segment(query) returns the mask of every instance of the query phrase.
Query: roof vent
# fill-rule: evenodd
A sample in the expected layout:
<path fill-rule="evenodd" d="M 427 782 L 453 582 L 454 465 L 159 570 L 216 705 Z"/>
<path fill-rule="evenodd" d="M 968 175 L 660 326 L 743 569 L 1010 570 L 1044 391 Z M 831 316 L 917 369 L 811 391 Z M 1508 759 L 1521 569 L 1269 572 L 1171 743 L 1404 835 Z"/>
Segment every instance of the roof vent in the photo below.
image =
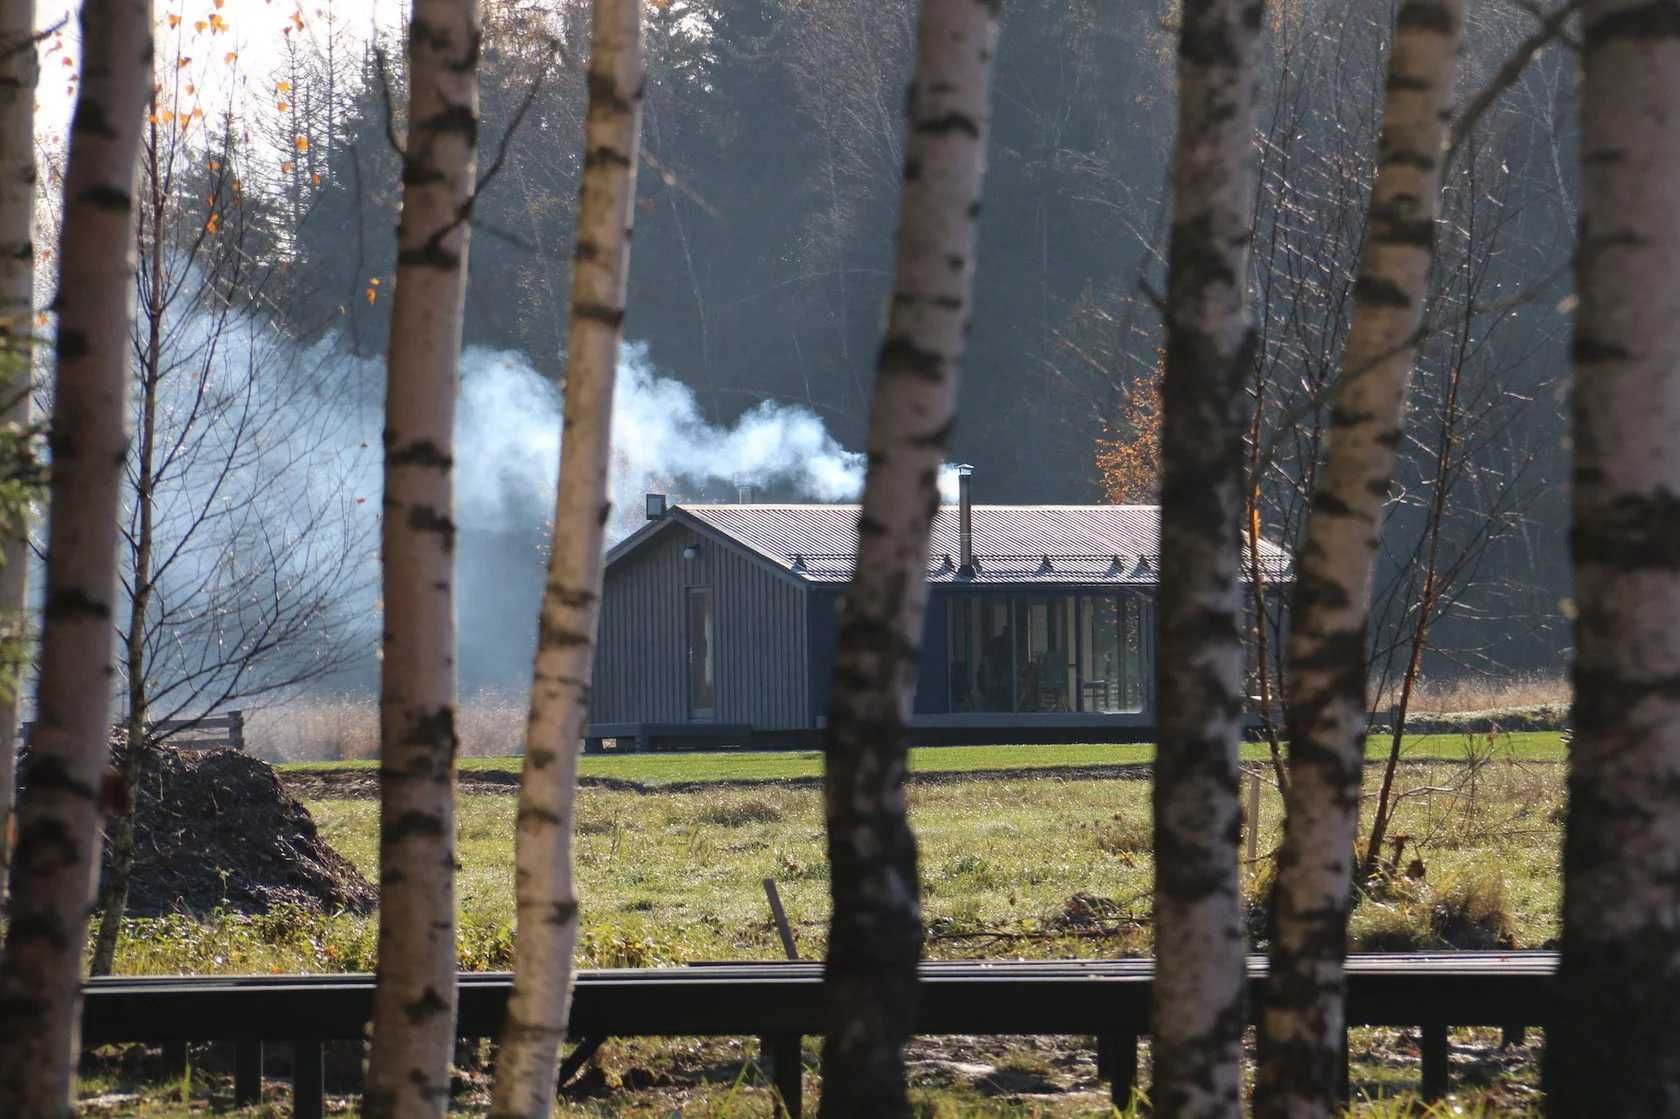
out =
<path fill-rule="evenodd" d="M 1105 573 L 1105 577 L 1111 578 L 1124 577 L 1126 573 L 1124 564 L 1120 556 L 1117 554 L 1112 557 L 1110 566 Z"/>
<path fill-rule="evenodd" d="M 1049 556 L 1046 554 L 1041 557 L 1041 561 L 1035 573 L 1038 575 L 1044 575 L 1052 573 L 1054 569 Z"/>
<path fill-rule="evenodd" d="M 1153 569 L 1147 557 L 1140 555 L 1137 563 L 1132 573 L 1135 576 L 1139 576 L 1148 575 L 1153 573 Z"/>
<path fill-rule="evenodd" d="M 792 557 L 791 570 L 796 571 L 802 571 L 806 570 L 806 563 L 803 554 L 796 554 Z"/>
<path fill-rule="evenodd" d="M 955 569 L 955 565 L 949 553 L 945 553 L 942 558 L 942 561 L 939 569 L 941 573 L 952 573 Z"/>

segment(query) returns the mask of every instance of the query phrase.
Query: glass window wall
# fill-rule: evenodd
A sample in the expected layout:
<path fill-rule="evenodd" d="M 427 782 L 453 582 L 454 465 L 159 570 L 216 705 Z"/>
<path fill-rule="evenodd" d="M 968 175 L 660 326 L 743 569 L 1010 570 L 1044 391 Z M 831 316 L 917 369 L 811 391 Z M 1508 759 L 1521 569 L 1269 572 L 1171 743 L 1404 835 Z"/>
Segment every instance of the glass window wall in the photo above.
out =
<path fill-rule="evenodd" d="M 1147 636 L 1146 602 L 1142 596 L 1130 594 L 1015 595 L 974 593 L 952 595 L 947 608 L 950 706 L 953 713 L 1027 713 L 1050 712 L 1136 713 L 1144 711 L 1147 688 L 1146 640 Z"/>

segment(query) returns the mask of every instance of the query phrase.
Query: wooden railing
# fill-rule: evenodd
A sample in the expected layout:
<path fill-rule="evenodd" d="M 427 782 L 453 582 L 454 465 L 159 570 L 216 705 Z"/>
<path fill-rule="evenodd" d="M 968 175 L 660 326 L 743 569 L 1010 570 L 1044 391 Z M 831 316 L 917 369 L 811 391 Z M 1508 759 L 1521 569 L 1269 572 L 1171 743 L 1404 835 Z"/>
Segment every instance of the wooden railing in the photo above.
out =
<path fill-rule="evenodd" d="M 106 978 L 88 981 L 82 1037 L 87 1046 L 125 1042 L 163 1043 L 182 1062 L 187 1041 L 223 1041 L 237 1044 L 235 1104 L 259 1101 L 263 1042 L 290 1042 L 297 1119 L 318 1119 L 323 1113 L 322 1044 L 331 1040 L 361 1039 L 371 1013 L 374 978 L 357 975 L 318 976 Z M 801 1108 L 801 1037 L 823 1033 L 827 1024 L 820 963 L 722 963 L 665 969 L 580 971 L 577 978 L 569 1034 L 579 1043 L 562 1068 L 562 1084 L 608 1036 L 758 1036 L 785 1115 L 797 1119 Z M 1139 1038 L 1148 1033 L 1153 960 L 925 962 L 916 1027 L 917 1034 L 1080 1035 L 1097 1037 L 1099 1069 L 1119 1106 L 1127 1105 L 1135 1084 Z M 1350 1026 L 1416 1027 L 1422 1031 L 1421 1095 L 1428 1100 L 1444 1097 L 1448 1086 L 1448 1029 L 1455 1026 L 1502 1026 L 1509 1035 L 1546 1021 L 1555 953 L 1468 953 L 1355 955 L 1348 961 L 1347 1020 Z M 457 1028 L 460 1038 L 496 1037 L 502 1026 L 511 980 L 505 973 L 461 973 Z M 1259 999 L 1266 960 L 1250 957 L 1251 1006 Z"/>

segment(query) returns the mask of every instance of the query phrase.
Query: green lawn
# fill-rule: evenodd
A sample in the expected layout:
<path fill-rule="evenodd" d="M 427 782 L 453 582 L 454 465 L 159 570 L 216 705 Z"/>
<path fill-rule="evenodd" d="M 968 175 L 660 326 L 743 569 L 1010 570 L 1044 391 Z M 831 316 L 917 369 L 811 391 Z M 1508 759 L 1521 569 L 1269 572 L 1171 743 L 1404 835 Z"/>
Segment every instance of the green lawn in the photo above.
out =
<path fill-rule="evenodd" d="M 815 751 L 766 752 L 718 751 L 585 756 L 581 761 L 582 776 L 628 780 L 647 785 L 715 781 L 808 779 L 821 776 L 821 756 Z M 920 748 L 911 751 L 911 771 L 922 775 L 1022 769 L 1106 766 L 1149 763 L 1153 757 L 1153 744 L 1018 745 Z M 1496 758 L 1524 761 L 1562 761 L 1566 753 L 1560 735 L 1554 731 L 1502 734 L 1489 746 L 1487 735 L 1422 735 L 1406 737 L 1403 756 L 1410 761 L 1463 761 L 1469 750 L 1491 751 Z M 277 767 L 283 773 L 374 770 L 374 760 L 285 764 Z M 517 757 L 472 757 L 461 760 L 463 771 L 518 771 L 522 760 Z M 1252 742 L 1243 747 L 1244 760 L 1262 762 L 1269 757 L 1267 745 Z M 1390 743 L 1385 736 L 1371 736 L 1367 754 L 1374 759 L 1385 757 Z"/>
<path fill-rule="evenodd" d="M 803 956 L 819 959 L 826 939 L 829 902 L 821 791 L 808 782 L 747 787 L 587 788 L 579 793 L 575 864 L 583 911 L 578 960 L 584 966 L 647 966 L 722 959 L 773 959 L 782 953 L 759 882 L 776 879 Z M 934 958 L 1112 956 L 1152 949 L 1150 785 L 1073 772 L 912 784 L 908 804 L 917 833 L 928 954 Z M 1490 765 L 1465 767 L 1462 739 L 1414 740 L 1398 786 L 1408 794 L 1391 834 L 1409 836 L 1400 874 L 1359 896 L 1350 925 L 1351 948 L 1367 950 L 1540 945 L 1557 936 L 1563 766 L 1526 763 L 1561 756 L 1557 735 L 1497 739 Z M 118 973 L 366 971 L 375 964 L 376 917 L 284 910 L 258 917 L 223 914 L 128 920 L 118 958 Z M 607 1075 L 599 1097 L 561 1105 L 567 1117 L 659 1119 L 679 1107 L 685 1115 L 726 1117 L 770 1114 L 756 1079 L 737 1093 L 738 1073 L 752 1042 L 643 1039 L 610 1043 L 597 1059 Z M 919 1072 L 919 1115 L 1013 1119 L 1108 1115 L 1080 1041 L 1016 1042 L 977 1052 L 969 1038 L 935 1054 L 990 1073 Z M 458 950 L 464 968 L 505 969 L 512 963 L 514 796 L 470 790 L 459 799 Z M 590 769 L 651 782 L 713 776 L 812 776 L 818 761 L 812 754 L 680 755 L 589 758 Z M 1148 747 L 1061 746 L 918 751 L 921 771 L 1030 764 L 1088 765 L 1148 760 Z M 378 801 L 313 794 L 306 804 L 326 839 L 371 878 L 378 873 Z M 1488 1103 L 1514 1075 L 1534 1080 L 1532 1052 L 1502 1050 L 1484 1037 L 1476 1077 L 1465 1072 L 1466 1051 L 1454 1053 L 1465 1091 L 1433 1117 L 1514 1114 Z M 1361 1031 L 1355 1041 L 1356 1096 L 1390 1096 L 1416 1084 L 1415 1048 L 1395 1031 Z M 1263 931 L 1268 855 L 1280 841 L 1282 804 L 1268 784 L 1261 803 L 1257 863 L 1245 866 L 1243 888 L 1252 935 Z M 1090 1089 L 1018 1103 L 993 1095 L 989 1079 L 1084 1078 Z M 1355 1109 L 1365 1119 L 1420 1118 L 1408 1104 L 1389 1101 Z M 191 1106 L 150 1110 L 125 1102 L 123 1114 L 193 1117 L 209 1110 L 203 1094 Z M 460 1103 L 465 1114 L 483 1114 L 481 1091 Z M 515 759 L 474 759 L 468 765 L 512 768 Z M 1369 794 L 1380 776 L 1374 767 L 1365 775 Z"/>

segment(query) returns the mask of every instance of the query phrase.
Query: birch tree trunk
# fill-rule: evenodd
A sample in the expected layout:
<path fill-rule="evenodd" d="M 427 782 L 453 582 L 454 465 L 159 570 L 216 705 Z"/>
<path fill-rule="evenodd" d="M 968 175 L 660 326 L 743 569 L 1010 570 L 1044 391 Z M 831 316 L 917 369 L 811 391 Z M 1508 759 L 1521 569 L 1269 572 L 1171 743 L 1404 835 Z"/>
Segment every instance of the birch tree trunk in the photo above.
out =
<path fill-rule="evenodd" d="M 403 197 L 388 361 L 382 525 L 383 643 L 381 694 L 380 926 L 372 1046 L 364 1093 L 364 1112 L 369 1118 L 443 1116 L 448 1104 L 456 1002 L 455 897 L 456 698 L 452 444 L 478 126 L 477 66 L 481 32 L 475 0 L 415 0 L 408 36 L 409 124 L 403 164 Z"/>
<path fill-rule="evenodd" d="M 147 0 L 86 0 L 81 10 L 82 74 L 70 135 L 60 256 L 46 585 L 35 726 L 28 791 L 20 807 L 10 918 L 0 976 L 0 1114 L 15 1119 L 58 1119 L 69 1112 L 78 1045 L 82 954 L 99 855 L 100 791 L 109 742 L 118 503 L 127 446 L 125 404 L 132 275 L 133 182 L 142 121 L 151 85 L 152 37 Z"/>
<path fill-rule="evenodd" d="M 603 572 L 613 394 L 626 300 L 644 78 L 639 0 L 594 0 L 583 164 L 572 282 L 561 456 L 547 584 L 542 605 L 517 818 L 516 865 L 517 932 L 514 982 L 496 1070 L 492 1116 L 540 1119 L 550 1114 L 556 1093 L 557 1061 L 568 1018 L 579 910 L 571 866 L 578 750 L 587 717 Z"/>
<path fill-rule="evenodd" d="M 112 850 L 101 915 L 88 972 L 95 977 L 111 974 L 129 890 L 135 851 L 135 817 L 139 780 L 148 743 L 148 695 L 144 632 L 153 590 L 152 579 L 155 507 L 154 476 L 159 387 L 163 355 L 162 335 L 165 294 L 163 224 L 167 198 L 158 163 L 158 131 L 155 100 L 141 159 L 142 213 L 138 242 L 149 278 L 142 307 L 146 330 L 146 344 L 139 379 L 140 394 L 138 445 L 134 450 L 136 479 L 133 498 L 138 507 L 138 525 L 133 537 L 125 648 L 127 691 L 122 755 L 117 769 L 122 791 L 108 828 Z"/>
<path fill-rule="evenodd" d="M 1154 778 L 1156 976 L 1152 1028 L 1154 1075 L 1151 1098 L 1159 1115 L 1176 1117 L 1238 1116 L 1240 1109 L 1240 1068 L 1246 980 L 1237 857 L 1241 820 L 1238 746 L 1243 706 L 1244 655 L 1240 634 L 1246 381 L 1257 341 L 1244 304 L 1247 251 L 1252 235 L 1256 76 L 1262 5 L 1248 0 L 1184 0 L 1179 48 L 1179 129 L 1174 155 L 1163 399 L 1159 646 L 1159 743 Z"/>
<path fill-rule="evenodd" d="M 24 428 L 30 423 L 33 352 L 33 293 L 34 277 L 32 232 L 36 178 L 33 139 L 34 98 L 38 77 L 38 59 L 33 45 L 35 0 L 9 0 L 0 6 L 0 423 Z M 16 523 L 0 526 L 0 639 L 27 640 L 28 523 L 26 509 L 20 509 Z M 15 828 L 13 816 L 22 679 L 0 691 L 0 909 L 5 903 Z"/>
<path fill-rule="evenodd" d="M 1364 756 L 1368 631 L 1373 562 L 1402 428 L 1404 404 L 1425 306 L 1440 206 L 1442 162 L 1455 70 L 1463 33 L 1463 0 L 1405 0 L 1397 15 L 1367 236 L 1354 293 L 1353 318 L 1330 415 L 1325 461 L 1314 490 L 1307 529 L 1298 560 L 1288 653 L 1289 782 L 1285 834 L 1273 890 L 1270 970 L 1262 1012 L 1255 1112 L 1260 1117 L 1330 1116 L 1341 1112 L 1341 1062 L 1345 1037 L 1344 960 Z"/>
<path fill-rule="evenodd" d="M 910 91 L 893 298 L 876 368 L 855 577 L 844 599 L 825 733 L 825 804 L 833 906 L 825 977 L 831 1017 L 823 1048 L 821 1111 L 825 1117 L 908 1115 L 902 1050 L 915 1015 L 918 964 L 923 942 L 916 850 L 903 792 L 907 761 L 907 722 L 914 694 L 926 598 L 926 567 L 931 523 L 939 505 L 937 478 L 954 424 L 961 359 L 969 324 L 976 238 L 989 120 L 989 90 L 1001 0 L 922 0 Z"/>
<path fill-rule="evenodd" d="M 1573 415 L 1573 549 L 1577 602 L 1574 727 L 1565 842 L 1562 955 L 1554 1014 L 1546 1038 L 1547 1111 L 1553 1116 L 1680 1116 L 1680 1051 L 1674 1044 L 1675 1007 L 1680 993 L 1680 597 L 1680 317 L 1680 1 L 1587 0 L 1583 16 L 1582 217 L 1576 272 Z"/>

